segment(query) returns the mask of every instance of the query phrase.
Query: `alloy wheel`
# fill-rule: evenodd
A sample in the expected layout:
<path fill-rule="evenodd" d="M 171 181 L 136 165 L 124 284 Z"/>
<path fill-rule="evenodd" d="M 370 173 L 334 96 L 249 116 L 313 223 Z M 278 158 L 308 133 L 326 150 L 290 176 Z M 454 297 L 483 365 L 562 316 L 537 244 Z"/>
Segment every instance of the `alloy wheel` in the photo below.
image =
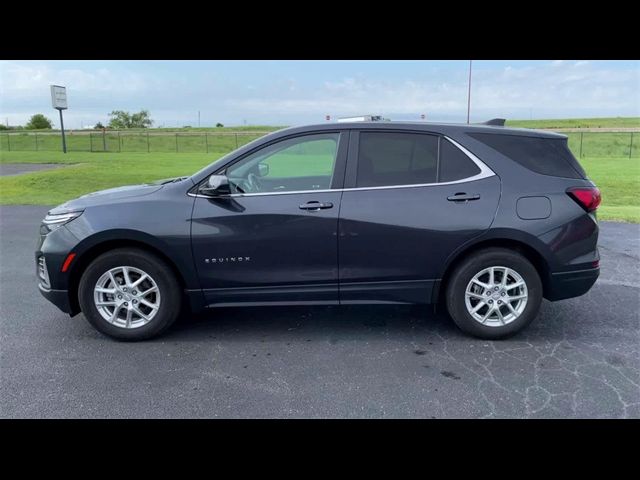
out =
<path fill-rule="evenodd" d="M 103 318 L 115 326 L 128 329 L 139 328 L 151 321 L 159 311 L 161 300 L 160 291 L 155 281 L 149 274 L 138 268 L 127 266 L 120 266 L 111 269 L 104 273 L 98 280 L 94 288 L 94 302 L 98 311 Z"/>
<path fill-rule="evenodd" d="M 465 291 L 465 303 L 468 313 L 477 321 L 483 325 L 491 327 L 499 327 L 509 324 L 518 318 L 526 308 L 528 297 L 528 291 L 526 283 L 520 274 L 510 268 L 502 266 L 493 266 L 484 269 L 477 273 L 469 282 Z"/>

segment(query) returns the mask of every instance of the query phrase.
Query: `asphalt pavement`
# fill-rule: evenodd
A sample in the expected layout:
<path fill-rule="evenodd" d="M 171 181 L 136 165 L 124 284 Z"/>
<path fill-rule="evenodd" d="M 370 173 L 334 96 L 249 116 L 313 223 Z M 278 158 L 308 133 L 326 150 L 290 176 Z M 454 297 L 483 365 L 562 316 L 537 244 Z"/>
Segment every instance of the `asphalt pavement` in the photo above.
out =
<path fill-rule="evenodd" d="M 0 176 L 13 176 L 22 174 L 58 168 L 65 166 L 66 165 L 54 164 L 36 164 L 18 163 L 14 164 L 8 163 L 0 163 Z"/>
<path fill-rule="evenodd" d="M 429 306 L 285 307 L 220 309 L 179 322 L 162 338 L 140 343 L 119 343 L 98 333 L 80 315 L 70 319 L 40 296 L 36 284 L 33 253 L 39 222 L 48 208 L 29 206 L 0 206 L 0 418 L 173 418 L 196 417 L 219 418 L 334 418 L 565 418 L 640 418 L 640 225 L 601 222 L 601 278 L 586 296 L 554 303 L 544 301 L 539 317 L 526 331 L 508 340 L 492 342 L 474 339 L 463 335 L 443 313 L 434 314 Z"/>

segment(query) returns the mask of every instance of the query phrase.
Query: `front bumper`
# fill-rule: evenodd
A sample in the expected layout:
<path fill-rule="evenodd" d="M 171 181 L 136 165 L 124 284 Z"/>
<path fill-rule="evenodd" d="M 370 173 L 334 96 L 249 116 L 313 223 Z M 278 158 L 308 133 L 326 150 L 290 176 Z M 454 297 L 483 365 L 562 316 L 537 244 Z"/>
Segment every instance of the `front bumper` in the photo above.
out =
<path fill-rule="evenodd" d="M 580 296 L 588 292 L 597 280 L 601 269 L 597 266 L 596 268 L 566 272 L 551 273 L 549 281 L 545 289 L 545 299 L 552 301 L 561 300 Z"/>
<path fill-rule="evenodd" d="M 69 296 L 67 290 L 61 290 L 47 289 L 41 284 L 38 285 L 41 294 L 63 312 L 72 315 L 72 309 L 69 302 Z"/>

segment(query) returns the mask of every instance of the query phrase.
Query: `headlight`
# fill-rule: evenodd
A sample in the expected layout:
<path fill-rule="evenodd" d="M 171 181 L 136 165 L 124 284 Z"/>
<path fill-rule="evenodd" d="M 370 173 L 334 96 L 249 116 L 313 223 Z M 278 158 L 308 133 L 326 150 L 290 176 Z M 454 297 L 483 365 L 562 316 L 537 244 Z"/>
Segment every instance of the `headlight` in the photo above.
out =
<path fill-rule="evenodd" d="M 81 215 L 84 211 L 77 211 L 75 212 L 68 212 L 61 214 L 49 214 L 44 218 L 43 223 L 41 227 L 41 233 L 46 234 L 55 230 L 74 219 Z"/>

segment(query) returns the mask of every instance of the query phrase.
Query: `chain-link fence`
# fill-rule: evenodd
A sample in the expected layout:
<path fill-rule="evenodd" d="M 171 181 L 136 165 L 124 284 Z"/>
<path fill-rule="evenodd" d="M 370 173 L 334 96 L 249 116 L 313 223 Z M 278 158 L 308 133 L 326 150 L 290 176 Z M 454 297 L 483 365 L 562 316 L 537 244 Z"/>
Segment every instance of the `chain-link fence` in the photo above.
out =
<path fill-rule="evenodd" d="M 66 136 L 68 152 L 145 152 L 212 153 L 225 154 L 265 134 L 268 132 L 226 132 L 222 133 L 196 132 L 189 133 L 175 132 L 157 132 L 100 131 L 96 132 L 68 132 Z M 640 157 L 640 140 L 638 132 L 568 132 L 569 146 L 576 157 Z M 0 151 L 61 151 L 61 138 L 59 132 L 46 133 L 12 132 L 0 134 Z"/>
<path fill-rule="evenodd" d="M 567 132 L 569 147 L 577 158 L 587 157 L 640 157 L 640 148 L 638 140 L 640 140 L 638 132 Z"/>
<path fill-rule="evenodd" d="M 168 132 L 143 132 L 103 131 L 98 132 L 66 132 L 67 152 L 142 152 L 151 153 L 155 152 L 202 153 L 227 153 L 247 143 L 264 135 L 269 132 L 240 132 L 208 133 L 198 132 L 190 133 Z M 57 132 L 47 133 L 14 132 L 0 134 L 0 150 L 7 151 L 61 151 L 61 134 Z"/>

